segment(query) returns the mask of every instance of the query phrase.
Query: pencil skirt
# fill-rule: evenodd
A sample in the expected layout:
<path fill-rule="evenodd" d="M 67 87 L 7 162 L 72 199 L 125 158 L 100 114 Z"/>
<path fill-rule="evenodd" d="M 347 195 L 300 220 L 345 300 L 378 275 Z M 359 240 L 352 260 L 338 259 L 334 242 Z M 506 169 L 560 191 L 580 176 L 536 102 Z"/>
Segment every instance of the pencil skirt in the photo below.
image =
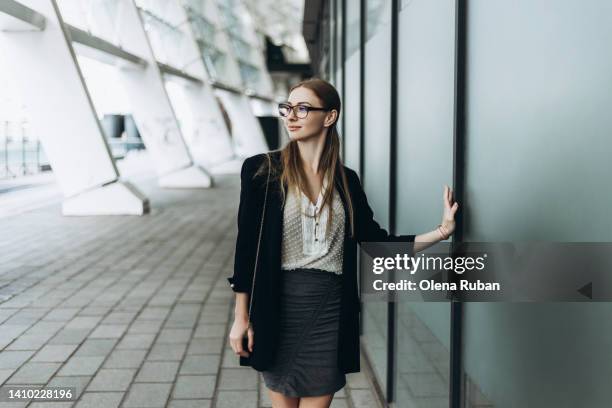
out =
<path fill-rule="evenodd" d="M 279 341 L 274 360 L 270 368 L 262 373 L 266 386 L 270 389 L 291 397 L 306 397 L 333 394 L 346 385 L 346 375 L 339 370 L 337 362 L 341 299 L 341 276 L 332 272 L 303 268 L 290 270 L 281 270 L 281 276 L 279 332 Z"/>

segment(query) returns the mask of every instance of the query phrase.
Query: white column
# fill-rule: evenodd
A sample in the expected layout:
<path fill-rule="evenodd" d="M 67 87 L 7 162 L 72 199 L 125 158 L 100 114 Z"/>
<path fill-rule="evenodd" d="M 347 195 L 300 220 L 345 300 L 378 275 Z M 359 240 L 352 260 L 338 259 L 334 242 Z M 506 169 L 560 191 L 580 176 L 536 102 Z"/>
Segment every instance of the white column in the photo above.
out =
<path fill-rule="evenodd" d="M 181 131 L 164 85 L 164 81 L 151 47 L 138 9 L 132 0 L 126 0 L 119 3 L 123 8 L 116 28 L 123 48 L 140 56 L 148 62 L 146 69 L 136 69 L 126 65 L 120 68 L 120 76 L 125 87 L 132 106 L 134 119 L 145 144 L 155 164 L 161 187 L 180 188 L 208 187 L 212 186 L 212 179 L 202 166 L 194 165 Z"/>
<path fill-rule="evenodd" d="M 221 110 L 215 98 L 214 92 L 209 82 L 209 77 L 203 62 L 203 58 L 196 41 L 193 27 L 189 22 L 187 13 L 179 0 L 175 0 L 178 21 L 186 21 L 184 32 L 188 39 L 185 46 L 189 48 L 185 51 L 190 55 L 185 59 L 192 62 L 183 68 L 186 73 L 202 80 L 202 84 L 183 82 L 183 89 L 185 98 L 190 108 L 191 122 L 191 134 L 185 134 L 185 138 L 196 163 L 206 166 L 213 166 L 231 160 L 234 156 L 231 138 L 223 117 Z"/>
<path fill-rule="evenodd" d="M 204 86 L 194 86 L 190 84 L 185 84 L 184 89 L 184 93 L 190 107 L 193 125 L 191 134 L 186 137 L 196 162 L 206 166 L 213 166 L 231 160 L 234 156 L 234 150 L 231 141 L 231 137 L 218 104 L 215 98 L 212 88 L 208 85 Z"/>
<path fill-rule="evenodd" d="M 66 198 L 62 206 L 63 215 L 130 214 L 145 214 L 149 209 L 148 199 L 128 183 L 118 181 L 119 175 L 96 115 L 70 41 L 63 28 L 63 24 L 55 0 L 22 0 L 20 4 L 43 16 L 45 20 L 44 30 L 24 29 L 13 31 L 0 31 L 0 52 L 2 59 L 21 91 L 23 100 L 29 113 L 31 129 L 40 139 L 60 187 Z"/>
<path fill-rule="evenodd" d="M 247 96 L 216 88 L 215 92 L 222 100 L 230 118 L 232 125 L 232 133 L 235 143 L 235 151 L 238 156 L 245 157 L 269 151 L 262 129 L 253 111 Z"/>

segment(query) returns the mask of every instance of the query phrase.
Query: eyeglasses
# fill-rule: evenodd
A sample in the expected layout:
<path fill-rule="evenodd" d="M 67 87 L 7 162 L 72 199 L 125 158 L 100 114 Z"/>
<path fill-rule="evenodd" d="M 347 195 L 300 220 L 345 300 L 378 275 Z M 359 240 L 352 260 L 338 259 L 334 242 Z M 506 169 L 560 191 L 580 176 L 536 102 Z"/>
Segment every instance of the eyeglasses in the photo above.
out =
<path fill-rule="evenodd" d="M 278 111 L 281 117 L 288 117 L 291 111 L 293 111 L 297 118 L 303 119 L 307 117 L 310 111 L 327 111 L 330 109 L 316 107 L 312 107 L 304 105 L 300 105 L 292 106 L 286 103 L 282 103 L 278 105 Z"/>

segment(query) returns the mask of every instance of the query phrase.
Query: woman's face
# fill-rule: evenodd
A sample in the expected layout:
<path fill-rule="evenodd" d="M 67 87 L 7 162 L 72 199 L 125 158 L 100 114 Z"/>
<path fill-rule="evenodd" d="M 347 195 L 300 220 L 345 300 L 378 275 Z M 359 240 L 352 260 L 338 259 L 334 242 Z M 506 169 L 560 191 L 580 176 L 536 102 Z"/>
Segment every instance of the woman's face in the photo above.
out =
<path fill-rule="evenodd" d="M 337 114 L 333 109 L 331 112 L 319 110 L 310 110 L 305 118 L 301 118 L 296 115 L 297 108 L 289 112 L 288 116 L 282 117 L 291 139 L 294 140 L 303 140 L 320 135 L 322 132 L 334 122 Z M 323 103 L 312 90 L 304 87 L 299 87 L 291 91 L 287 103 L 292 106 L 297 106 L 301 105 L 316 108 L 323 108 Z"/>

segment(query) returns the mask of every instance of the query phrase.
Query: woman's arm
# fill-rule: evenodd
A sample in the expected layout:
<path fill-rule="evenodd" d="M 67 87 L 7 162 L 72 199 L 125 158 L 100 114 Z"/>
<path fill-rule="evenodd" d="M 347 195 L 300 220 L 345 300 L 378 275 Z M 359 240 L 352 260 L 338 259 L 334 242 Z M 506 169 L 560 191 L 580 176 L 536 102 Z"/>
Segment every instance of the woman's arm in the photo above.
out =
<path fill-rule="evenodd" d="M 259 218 L 252 215 L 260 209 L 255 196 L 254 182 L 252 178 L 257 166 L 256 156 L 247 159 L 243 162 L 241 173 L 241 190 L 237 221 L 238 225 L 234 263 L 234 275 L 228 278 L 232 290 L 236 293 L 235 300 L 234 321 L 229 334 L 229 342 L 234 352 L 238 355 L 247 357 L 252 350 L 254 342 L 254 334 L 249 325 L 249 318 L 248 314 L 250 294 L 253 276 L 253 271 L 259 222 Z M 242 339 L 246 331 L 248 338 L 248 350 L 243 350 Z"/>
<path fill-rule="evenodd" d="M 373 212 L 368 202 L 367 198 L 357 174 L 353 172 L 357 182 L 355 198 L 355 206 L 360 214 L 355 224 L 357 242 L 410 242 L 408 253 L 415 253 L 421 251 L 450 236 L 453 232 L 455 228 L 454 216 L 458 208 L 458 203 L 455 202 L 451 207 L 452 197 L 452 190 L 447 186 L 445 186 L 443 199 L 444 201 L 444 212 L 441 227 L 428 232 L 417 235 L 394 235 L 390 234 L 376 222 L 373 216 Z M 446 236 L 443 238 L 442 233 Z"/>
<path fill-rule="evenodd" d="M 420 234 L 415 236 L 414 251 L 415 253 L 423 250 L 441 241 L 442 239 L 438 230 L 436 229 L 425 233 Z"/>
<path fill-rule="evenodd" d="M 254 333 L 252 329 L 249 325 L 248 309 L 249 297 L 249 293 L 236 293 L 234 317 L 234 321 L 230 330 L 229 336 L 229 343 L 236 355 L 247 357 L 249 356 L 249 352 L 252 352 L 254 343 Z M 248 350 L 243 350 L 242 339 L 246 331 L 248 339 Z"/>
<path fill-rule="evenodd" d="M 459 206 L 459 202 L 454 202 L 452 189 L 446 185 L 444 186 L 443 201 L 443 208 L 444 206 L 442 221 L 438 228 L 426 233 L 418 235 L 415 237 L 414 251 L 417 252 L 427 248 L 440 241 L 448 239 L 455 229 L 456 224 L 454 218 Z"/>
<path fill-rule="evenodd" d="M 232 277 L 227 278 L 233 291 L 238 293 L 243 292 L 250 293 L 252 281 L 254 262 L 257 240 L 257 232 L 259 225 L 259 215 L 255 216 L 259 211 L 261 206 L 256 200 L 254 182 L 252 178 L 257 166 L 256 156 L 245 159 L 242 165 L 241 174 L 241 184 L 240 197 L 237 220 L 237 234 L 234 258 L 234 269 Z"/>

